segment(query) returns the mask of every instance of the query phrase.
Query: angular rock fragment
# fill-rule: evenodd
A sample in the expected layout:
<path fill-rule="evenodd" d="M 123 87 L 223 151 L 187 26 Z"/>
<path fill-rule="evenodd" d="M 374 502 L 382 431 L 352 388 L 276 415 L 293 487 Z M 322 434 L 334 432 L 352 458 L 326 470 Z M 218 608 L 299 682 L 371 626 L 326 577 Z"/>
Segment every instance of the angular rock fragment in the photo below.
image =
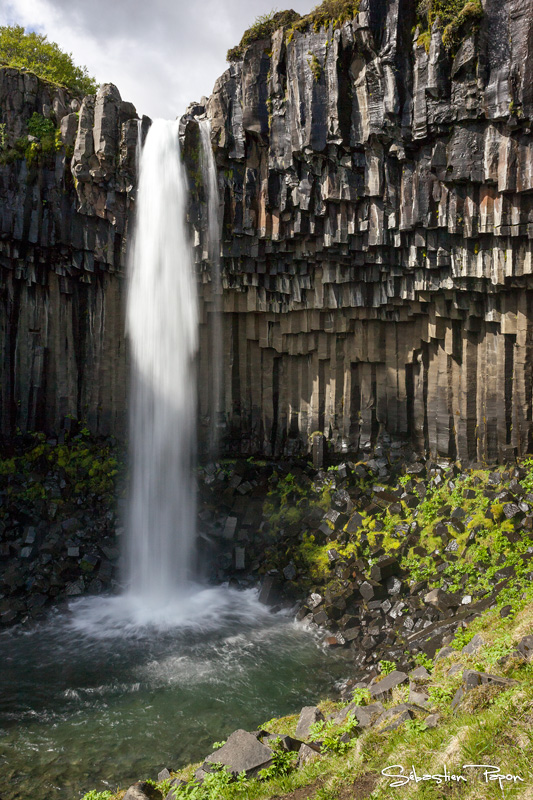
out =
<path fill-rule="evenodd" d="M 393 689 L 409 680 L 407 674 L 398 670 L 395 670 L 368 688 L 372 698 L 381 700 L 385 699 L 391 695 Z"/>
<path fill-rule="evenodd" d="M 251 733 L 239 729 L 231 734 L 224 745 L 206 758 L 203 767 L 204 771 L 209 771 L 211 764 L 218 764 L 222 765 L 235 776 L 245 771 L 248 777 L 255 775 L 261 770 L 270 766 L 272 759 L 272 750 L 263 744 Z"/>
<path fill-rule="evenodd" d="M 320 721 L 324 721 L 324 717 L 321 711 L 316 707 L 305 707 L 301 710 L 296 730 L 296 737 L 303 740 L 307 739 L 309 736 L 311 726 Z"/>

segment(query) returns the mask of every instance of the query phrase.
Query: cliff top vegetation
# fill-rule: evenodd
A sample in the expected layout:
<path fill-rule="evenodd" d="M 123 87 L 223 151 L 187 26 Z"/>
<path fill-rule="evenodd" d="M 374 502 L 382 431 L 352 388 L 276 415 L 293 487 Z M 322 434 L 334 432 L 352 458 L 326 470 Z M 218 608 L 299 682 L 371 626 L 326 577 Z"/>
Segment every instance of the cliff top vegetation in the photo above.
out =
<path fill-rule="evenodd" d="M 237 61 L 243 58 L 245 49 L 252 43 L 270 37 L 275 30 L 281 27 L 288 26 L 291 35 L 296 31 L 304 32 L 311 29 L 317 31 L 323 27 L 327 27 L 332 22 L 337 25 L 354 18 L 357 13 L 360 0 L 324 0 L 321 4 L 317 6 L 307 15 L 301 16 L 293 10 L 281 12 L 274 10 L 268 14 L 257 18 L 253 25 L 245 32 L 238 46 L 229 50 L 227 54 L 227 61 Z"/>
<path fill-rule="evenodd" d="M 422 32 L 419 39 L 419 44 L 424 44 L 429 51 L 430 34 L 432 27 L 436 22 L 438 27 L 442 32 L 442 39 L 444 46 L 448 49 L 455 49 L 466 36 L 468 36 L 483 15 L 483 8 L 481 0 L 422 0 L 417 7 L 417 16 Z"/>
<path fill-rule="evenodd" d="M 24 27 L 16 25 L 12 26 L 0 26 L 0 66 L 4 66 L 28 70 L 43 79 L 66 88 L 76 95 L 83 96 L 96 93 L 97 87 L 96 80 L 88 74 L 87 68 L 77 66 L 72 59 L 72 55 L 61 50 L 57 44 L 49 41 L 46 35 L 33 32 L 26 32 Z"/>
<path fill-rule="evenodd" d="M 274 10 L 257 18 L 252 26 L 244 32 L 239 45 L 227 51 L 227 62 L 243 60 L 245 49 L 253 42 L 268 38 L 279 28 L 287 26 L 290 40 L 295 32 L 303 32 L 311 30 L 315 32 L 332 24 L 337 27 L 356 16 L 359 10 L 360 0 L 324 0 L 308 14 L 301 16 L 293 10 L 281 12 Z M 443 35 L 443 43 L 447 49 L 455 49 L 460 43 L 473 29 L 483 14 L 482 0 L 421 0 L 417 6 L 417 21 L 420 33 L 419 43 L 424 44 L 428 50 L 432 25 L 436 22 Z"/>

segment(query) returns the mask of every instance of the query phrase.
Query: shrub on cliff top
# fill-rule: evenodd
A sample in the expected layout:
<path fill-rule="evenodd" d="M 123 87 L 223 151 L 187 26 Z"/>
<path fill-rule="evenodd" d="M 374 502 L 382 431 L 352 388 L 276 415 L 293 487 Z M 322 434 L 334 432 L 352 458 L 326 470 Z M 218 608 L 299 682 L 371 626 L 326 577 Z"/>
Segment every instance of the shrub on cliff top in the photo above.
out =
<path fill-rule="evenodd" d="M 355 17 L 358 12 L 360 0 L 324 0 L 321 4 L 317 6 L 308 14 L 302 17 L 292 10 L 281 12 L 273 11 L 266 15 L 258 17 L 253 25 L 244 34 L 239 45 L 229 50 L 227 54 L 227 62 L 242 60 L 245 50 L 252 42 L 267 38 L 277 29 L 288 25 L 291 39 L 295 31 L 303 32 L 311 29 L 316 32 L 322 28 L 327 28 L 332 22 L 335 28 L 346 21 Z"/>
<path fill-rule="evenodd" d="M 317 6 L 307 15 L 301 18 L 292 25 L 292 32 L 312 30 L 317 33 L 321 28 L 327 28 L 331 23 L 335 28 L 352 19 L 357 15 L 359 8 L 360 0 L 324 0 L 321 4 Z"/>
<path fill-rule="evenodd" d="M 481 0 L 422 0 L 417 7 L 417 15 L 419 23 L 423 29 L 419 42 L 429 48 L 429 32 L 436 21 L 443 34 L 443 43 L 447 49 L 457 48 L 463 38 L 469 35 L 483 15 L 483 8 Z"/>
<path fill-rule="evenodd" d="M 300 15 L 296 12 L 292 10 L 279 12 L 273 9 L 270 13 L 264 15 L 258 16 L 252 26 L 245 31 L 238 46 L 227 51 L 227 61 L 229 62 L 242 60 L 246 48 L 254 42 L 270 37 L 274 31 L 299 19 Z"/>
<path fill-rule="evenodd" d="M 88 73 L 86 67 L 75 66 L 71 55 L 62 51 L 56 43 L 49 41 L 46 35 L 30 32 L 26 33 L 23 26 L 0 26 L 0 66 L 5 66 L 29 70 L 39 77 L 51 82 L 65 87 L 75 94 L 81 96 L 95 93 L 97 89 L 97 83 Z"/>

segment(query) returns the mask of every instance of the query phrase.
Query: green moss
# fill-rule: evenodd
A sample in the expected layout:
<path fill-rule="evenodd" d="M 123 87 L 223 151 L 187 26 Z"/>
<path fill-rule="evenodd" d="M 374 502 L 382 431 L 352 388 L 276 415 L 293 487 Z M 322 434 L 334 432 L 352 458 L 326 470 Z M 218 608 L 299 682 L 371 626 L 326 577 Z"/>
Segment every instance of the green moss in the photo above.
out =
<path fill-rule="evenodd" d="M 417 46 L 423 46 L 428 54 L 429 53 L 431 37 L 431 32 L 428 30 L 420 34 L 417 40 Z"/>
<path fill-rule="evenodd" d="M 31 434 L 32 443 L 15 456 L 0 460 L 0 475 L 7 477 L 5 492 L 10 501 L 34 502 L 36 500 L 52 500 L 60 506 L 65 500 L 78 501 L 97 499 L 111 503 L 115 495 L 117 477 L 121 468 L 117 454 L 111 445 L 92 439 L 88 431 L 73 437 L 67 444 L 55 445 L 47 442 L 43 434 Z M 51 497 L 48 478 L 54 477 L 66 483 L 60 498 Z"/>
<path fill-rule="evenodd" d="M 321 4 L 317 6 L 306 16 L 302 17 L 291 26 L 288 33 L 288 41 L 291 41 L 295 32 L 306 32 L 310 30 L 317 32 L 322 29 L 327 29 L 332 25 L 334 29 L 339 27 L 345 22 L 355 18 L 359 10 L 360 0 L 324 0 Z"/>
<path fill-rule="evenodd" d="M 270 37 L 275 30 L 287 26 L 287 41 L 290 42 L 296 32 L 318 31 L 322 29 L 326 29 L 331 25 L 335 28 L 339 27 L 345 22 L 354 18 L 358 12 L 360 0 L 325 0 L 308 14 L 302 17 L 294 11 L 272 12 L 257 18 L 253 25 L 246 31 L 238 45 L 228 51 L 227 58 L 229 62 L 242 60 L 246 48 L 254 42 Z M 313 71 L 316 82 L 320 76 L 316 77 Z"/>
<path fill-rule="evenodd" d="M 483 8 L 481 0 L 423 0 L 419 4 L 417 10 L 418 23 L 421 29 L 418 44 L 423 44 L 429 52 L 430 32 L 435 21 L 442 32 L 443 45 L 450 50 L 455 50 L 464 39 L 477 29 L 478 24 L 483 15 Z"/>
<path fill-rule="evenodd" d="M 308 54 L 309 58 L 307 60 L 314 79 L 315 83 L 318 83 L 321 77 L 323 70 L 323 68 L 317 56 L 309 50 Z"/>
<path fill-rule="evenodd" d="M 238 46 L 232 48 L 228 50 L 226 58 L 228 62 L 239 61 L 244 57 L 244 53 L 247 47 L 254 42 L 269 38 L 277 29 L 290 24 L 299 19 L 301 16 L 292 10 L 279 12 L 274 10 L 269 13 L 264 15 L 258 16 L 252 26 L 245 31 Z"/>

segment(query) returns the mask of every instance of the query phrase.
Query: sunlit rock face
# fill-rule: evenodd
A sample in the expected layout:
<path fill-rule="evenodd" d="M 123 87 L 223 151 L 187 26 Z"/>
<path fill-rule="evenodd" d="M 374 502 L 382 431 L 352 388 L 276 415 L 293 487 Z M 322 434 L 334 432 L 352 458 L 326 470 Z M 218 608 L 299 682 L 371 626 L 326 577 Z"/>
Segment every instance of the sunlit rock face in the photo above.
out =
<path fill-rule="evenodd" d="M 223 391 L 217 420 L 222 446 L 246 453 L 307 453 L 310 433 L 323 430 L 338 452 L 373 445 L 381 435 L 412 441 L 416 449 L 436 457 L 500 460 L 531 450 L 533 280 L 533 148 L 530 128 L 533 112 L 533 9 L 527 0 L 487 0 L 479 29 L 451 54 L 443 45 L 439 30 L 433 29 L 428 53 L 413 34 L 415 3 L 397 0 L 362 0 L 357 18 L 339 29 L 288 35 L 278 30 L 269 41 L 255 43 L 220 77 L 207 104 L 218 170 L 221 228 Z M 60 427 L 66 413 L 85 418 L 94 430 L 121 432 L 125 413 L 125 361 L 122 275 L 135 195 L 136 112 L 111 85 L 83 101 L 76 119 L 67 96 L 58 104 L 44 85 L 8 69 L 0 72 L 0 110 L 13 138 L 21 117 L 48 105 L 72 150 L 55 155 L 52 165 L 31 168 L 22 160 L 0 167 L 2 399 L 2 427 Z M 212 312 L 214 304 L 206 196 L 199 167 L 200 135 L 193 115 L 204 111 L 198 104 L 182 121 L 181 132 L 190 180 L 190 221 L 200 287 L 199 413 L 206 441 L 212 428 Z"/>
<path fill-rule="evenodd" d="M 218 81 L 208 104 L 219 166 L 219 183 L 224 202 L 223 257 L 226 363 L 226 419 L 230 435 L 252 451 L 307 450 L 309 434 L 323 429 L 339 451 L 373 444 L 380 433 L 411 439 L 418 449 L 440 457 L 503 459 L 531 448 L 531 385 L 533 186 L 533 150 L 530 126 L 533 113 L 533 10 L 528 2 L 487 2 L 480 29 L 452 54 L 444 48 L 440 31 L 433 29 L 428 53 L 413 37 L 415 4 L 406 2 L 364 2 L 355 21 L 340 28 L 289 37 L 280 30 L 268 41 L 254 44 Z"/>

